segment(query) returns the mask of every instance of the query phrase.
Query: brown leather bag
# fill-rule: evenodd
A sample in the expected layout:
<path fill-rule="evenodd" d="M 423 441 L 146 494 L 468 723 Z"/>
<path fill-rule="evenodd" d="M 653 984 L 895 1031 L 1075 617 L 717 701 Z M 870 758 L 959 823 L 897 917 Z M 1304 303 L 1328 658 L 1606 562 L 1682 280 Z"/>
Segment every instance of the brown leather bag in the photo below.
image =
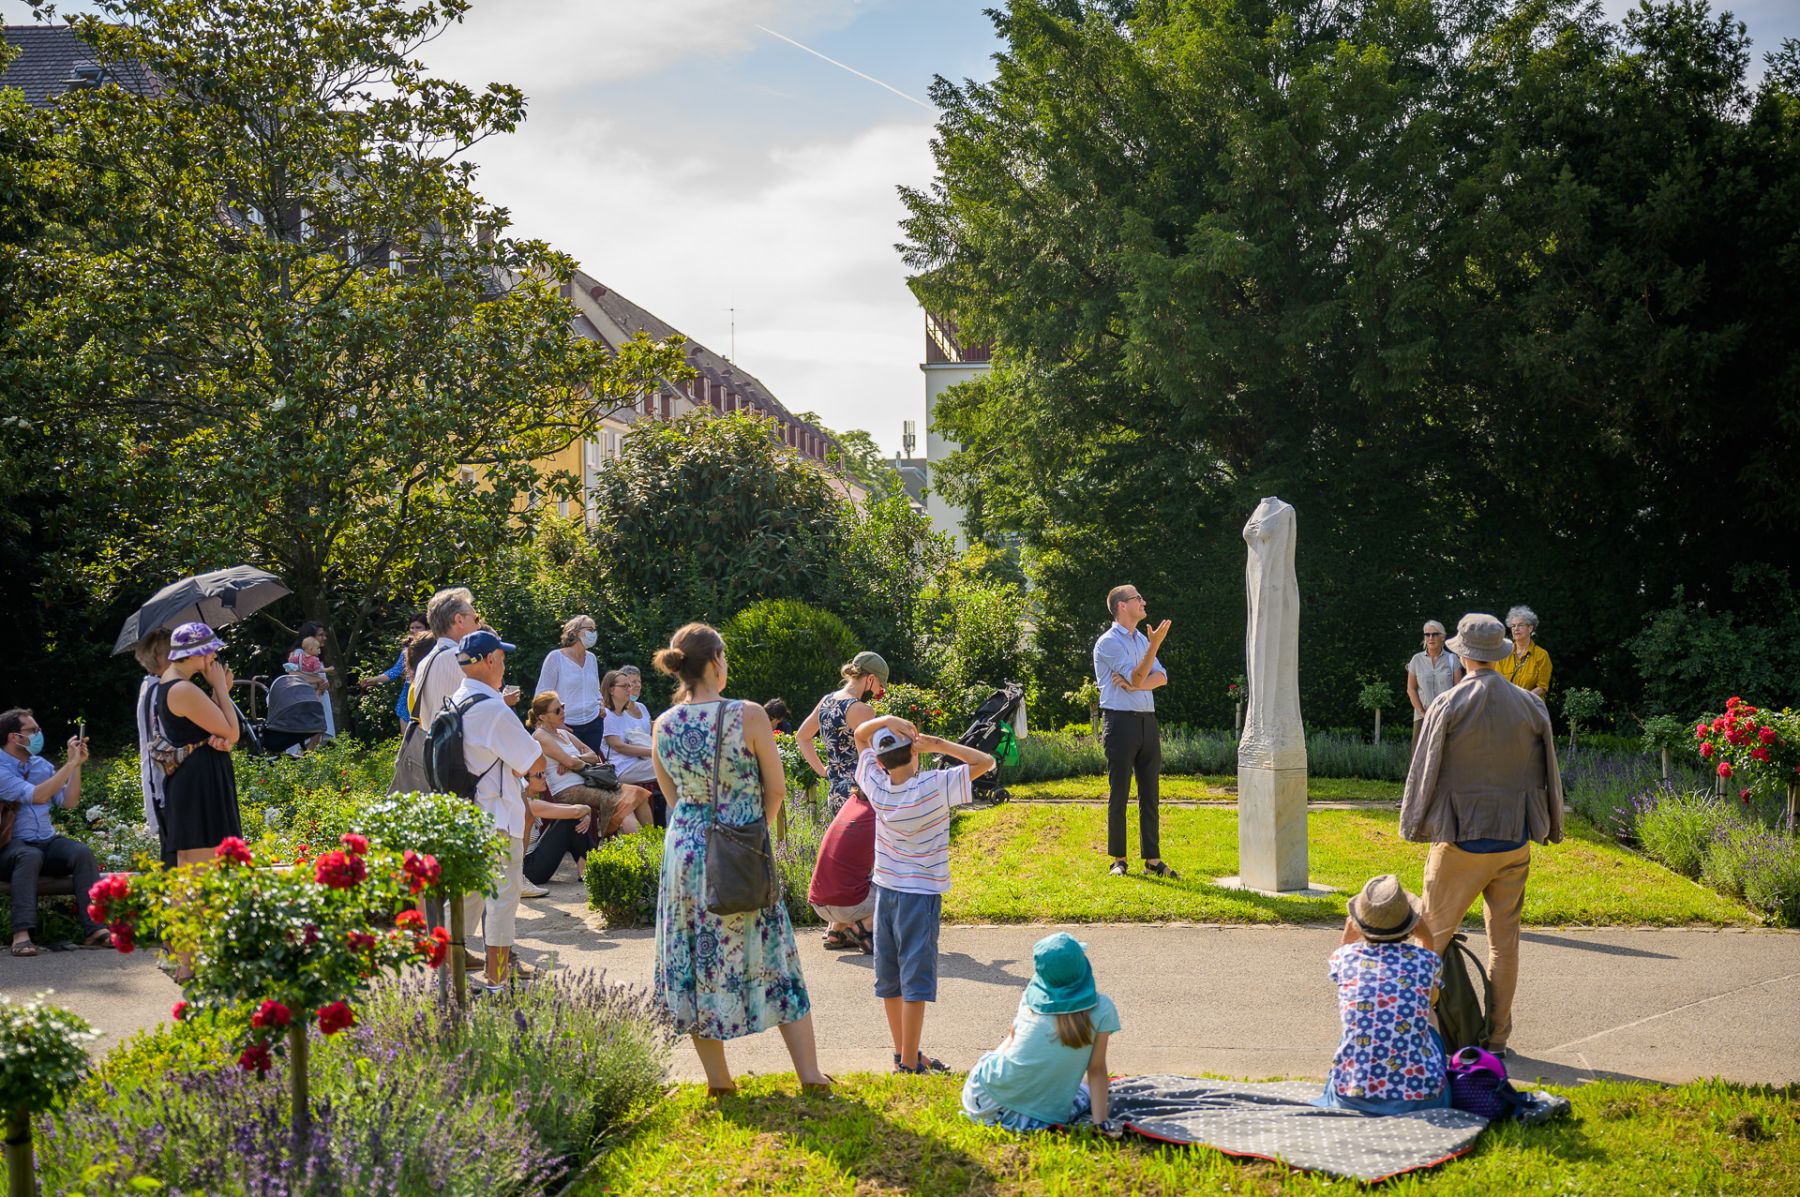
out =
<path fill-rule="evenodd" d="M 5 848 L 11 839 L 19 809 L 18 803 L 0 803 L 0 849 Z"/>

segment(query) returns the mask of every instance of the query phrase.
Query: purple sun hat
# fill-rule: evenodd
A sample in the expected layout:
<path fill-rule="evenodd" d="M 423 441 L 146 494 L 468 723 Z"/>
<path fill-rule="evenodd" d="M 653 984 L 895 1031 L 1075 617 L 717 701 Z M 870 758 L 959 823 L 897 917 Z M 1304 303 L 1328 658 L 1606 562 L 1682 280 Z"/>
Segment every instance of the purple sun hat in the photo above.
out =
<path fill-rule="evenodd" d="M 226 645 L 206 623 L 196 621 L 183 624 L 176 628 L 172 634 L 168 659 L 174 661 L 221 650 Z"/>

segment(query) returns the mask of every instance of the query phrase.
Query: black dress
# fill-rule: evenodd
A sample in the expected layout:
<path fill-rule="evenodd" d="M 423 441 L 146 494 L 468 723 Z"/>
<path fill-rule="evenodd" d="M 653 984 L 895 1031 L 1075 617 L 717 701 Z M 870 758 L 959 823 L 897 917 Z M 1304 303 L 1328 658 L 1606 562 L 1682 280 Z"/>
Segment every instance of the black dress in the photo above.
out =
<path fill-rule="evenodd" d="M 164 782 L 164 826 L 168 852 L 214 848 L 227 837 L 242 836 L 234 773 L 229 754 L 206 745 L 209 733 L 189 719 L 172 714 L 167 701 L 172 682 L 160 682 L 156 702 L 164 734 L 174 746 L 197 745 L 191 753 Z"/>

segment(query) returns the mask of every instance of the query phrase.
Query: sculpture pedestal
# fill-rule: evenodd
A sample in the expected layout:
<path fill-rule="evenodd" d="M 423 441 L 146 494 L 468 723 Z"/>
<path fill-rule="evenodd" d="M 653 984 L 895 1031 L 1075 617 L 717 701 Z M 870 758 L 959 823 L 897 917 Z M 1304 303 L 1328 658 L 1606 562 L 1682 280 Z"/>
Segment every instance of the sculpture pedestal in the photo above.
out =
<path fill-rule="evenodd" d="M 1239 884 L 1242 888 L 1277 893 L 1308 891 L 1307 796 L 1307 771 L 1304 767 L 1280 769 L 1241 765 L 1238 772 Z"/>

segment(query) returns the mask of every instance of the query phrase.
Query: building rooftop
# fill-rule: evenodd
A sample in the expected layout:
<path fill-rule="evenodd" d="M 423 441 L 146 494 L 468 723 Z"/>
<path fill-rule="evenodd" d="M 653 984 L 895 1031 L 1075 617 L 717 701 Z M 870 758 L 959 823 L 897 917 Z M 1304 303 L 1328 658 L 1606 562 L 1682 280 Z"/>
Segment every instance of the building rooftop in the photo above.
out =
<path fill-rule="evenodd" d="M 161 94 L 161 85 L 148 69 L 137 63 L 99 63 L 92 47 L 80 39 L 69 25 L 32 24 L 3 26 L 4 38 L 19 53 L 0 75 L 0 87 L 19 88 L 31 106 L 47 107 L 69 89 L 114 83 L 135 94 L 149 96 Z"/>

